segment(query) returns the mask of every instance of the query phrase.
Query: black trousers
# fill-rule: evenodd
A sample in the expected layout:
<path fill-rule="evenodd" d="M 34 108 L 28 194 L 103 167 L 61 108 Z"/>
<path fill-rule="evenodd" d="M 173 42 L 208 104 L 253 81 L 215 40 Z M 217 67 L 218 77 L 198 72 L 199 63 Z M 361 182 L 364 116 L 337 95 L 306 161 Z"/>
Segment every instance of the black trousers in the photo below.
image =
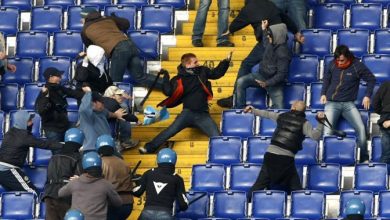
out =
<path fill-rule="evenodd" d="M 67 202 L 63 200 L 46 197 L 45 199 L 46 207 L 45 219 L 50 220 L 63 220 L 67 211 L 70 209 L 71 205 Z"/>
<path fill-rule="evenodd" d="M 37 189 L 33 184 L 28 177 L 21 169 L 17 168 L 12 168 L 12 169 L 4 171 L 0 171 L 0 185 L 1 185 L 8 191 L 24 191 L 36 193 L 38 197 L 39 193 Z"/>
<path fill-rule="evenodd" d="M 302 188 L 300 180 L 295 164 L 295 159 L 292 157 L 281 155 L 272 154 L 267 152 L 264 156 L 264 162 L 261 169 L 260 173 L 255 183 L 250 190 L 248 194 L 248 198 L 252 198 L 252 192 L 258 190 L 265 190 L 263 189 L 272 190 L 281 190 L 285 191 L 289 193 L 295 190 L 301 190 Z"/>

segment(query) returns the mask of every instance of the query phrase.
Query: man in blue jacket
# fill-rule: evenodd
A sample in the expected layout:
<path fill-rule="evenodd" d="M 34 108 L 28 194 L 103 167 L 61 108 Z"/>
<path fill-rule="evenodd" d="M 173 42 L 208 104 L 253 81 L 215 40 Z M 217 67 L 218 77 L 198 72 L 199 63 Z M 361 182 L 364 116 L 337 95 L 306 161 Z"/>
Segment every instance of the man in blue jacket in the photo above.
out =
<path fill-rule="evenodd" d="M 360 150 L 360 161 L 363 162 L 368 161 L 367 142 L 365 126 L 359 112 L 354 103 L 357 97 L 360 81 L 363 80 L 367 83 L 367 89 L 362 104 L 365 110 L 370 109 L 370 100 L 376 81 L 375 77 L 369 69 L 355 57 L 346 45 L 341 45 L 336 48 L 334 55 L 334 59 L 328 66 L 323 78 L 323 85 L 320 100 L 322 104 L 325 104 L 325 113 L 329 121 L 333 125 L 335 125 L 341 115 L 350 123 L 357 133 L 358 143 Z M 331 135 L 332 133 L 330 129 L 326 127 L 324 131 L 325 135 Z"/>

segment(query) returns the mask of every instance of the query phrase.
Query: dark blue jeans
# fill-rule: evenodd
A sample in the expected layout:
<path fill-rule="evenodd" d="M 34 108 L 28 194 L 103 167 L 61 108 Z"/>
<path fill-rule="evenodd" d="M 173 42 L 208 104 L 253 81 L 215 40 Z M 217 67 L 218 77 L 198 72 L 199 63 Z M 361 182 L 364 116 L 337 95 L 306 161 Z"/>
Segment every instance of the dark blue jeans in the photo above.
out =
<path fill-rule="evenodd" d="M 140 218 L 139 216 L 138 220 L 172 220 L 176 219 L 171 215 L 171 213 L 167 211 L 158 210 L 154 210 L 145 208 L 141 213 Z"/>
<path fill-rule="evenodd" d="M 381 141 L 382 153 L 380 162 L 385 163 L 390 164 L 390 129 L 385 129 L 381 127 L 380 129 L 382 134 Z"/>
<path fill-rule="evenodd" d="M 133 208 L 133 204 L 125 204 L 119 207 L 115 207 L 109 206 L 108 209 L 107 216 L 107 220 L 125 220 L 129 217 L 131 213 Z"/>
<path fill-rule="evenodd" d="M 178 115 L 173 123 L 159 134 L 150 142 L 145 145 L 146 150 L 151 153 L 156 151 L 163 143 L 176 134 L 182 130 L 188 127 L 195 127 L 199 129 L 203 132 L 209 137 L 215 136 L 219 136 L 219 130 L 217 125 L 210 116 L 209 112 L 195 112 L 188 109 L 183 109 L 183 111 Z"/>
<path fill-rule="evenodd" d="M 65 132 L 57 132 L 45 130 L 45 135 L 49 141 L 50 140 L 59 142 L 63 142 L 64 140 L 64 138 Z M 59 149 L 57 150 L 51 150 L 53 155 L 59 152 L 61 150 Z"/>
<path fill-rule="evenodd" d="M 123 82 L 123 76 L 127 68 L 131 76 L 139 85 L 143 86 L 150 87 L 154 80 L 156 76 L 145 73 L 142 67 L 137 48 L 131 40 L 125 40 L 117 44 L 113 50 L 111 58 L 110 76 L 114 82 Z M 160 80 L 156 83 L 156 88 L 162 89 L 162 81 Z"/>
<path fill-rule="evenodd" d="M 287 12 L 289 16 L 297 26 L 298 30 L 300 31 L 304 29 L 306 29 L 306 18 L 307 14 L 306 5 L 306 1 L 304 0 L 271 0 L 278 8 L 285 12 L 287 11 Z"/>

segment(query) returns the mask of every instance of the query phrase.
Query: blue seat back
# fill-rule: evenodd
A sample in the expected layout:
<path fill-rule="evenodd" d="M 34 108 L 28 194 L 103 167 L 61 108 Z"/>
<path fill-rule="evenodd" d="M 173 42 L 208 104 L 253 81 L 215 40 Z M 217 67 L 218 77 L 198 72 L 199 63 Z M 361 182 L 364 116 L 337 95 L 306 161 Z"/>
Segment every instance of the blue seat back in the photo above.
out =
<path fill-rule="evenodd" d="M 268 191 L 257 191 L 253 192 L 252 199 L 252 217 L 259 218 L 264 218 L 271 219 L 282 218 L 285 216 L 286 204 L 287 199 L 286 198 L 286 193 L 282 191 L 270 191 L 266 190 Z"/>
<path fill-rule="evenodd" d="M 160 51 L 160 35 L 158 31 L 144 30 L 141 30 L 137 31 L 132 31 L 128 33 L 131 39 L 137 47 L 138 48 L 140 53 L 139 55 L 143 58 L 149 60 L 157 59 L 159 57 Z"/>
<path fill-rule="evenodd" d="M 111 0 L 81 0 L 81 5 L 94 5 L 99 6 L 100 11 L 101 10 L 104 9 L 105 6 L 108 6 L 112 4 Z"/>
<path fill-rule="evenodd" d="M 310 190 L 317 190 L 322 191 L 326 193 L 333 193 L 338 192 L 340 191 L 341 181 L 341 168 L 339 164 L 314 164 L 307 167 L 307 184 L 306 188 Z"/>
<path fill-rule="evenodd" d="M 5 127 L 5 113 L 2 111 L 0 111 L 0 139 L 3 139 Z"/>
<path fill-rule="evenodd" d="M 44 5 L 50 5 L 61 6 L 65 11 L 68 6 L 72 6 L 75 5 L 75 1 L 73 0 L 44 0 Z"/>
<path fill-rule="evenodd" d="M 30 219 L 34 218 L 35 207 L 36 197 L 33 193 L 25 192 L 5 192 L 1 194 L 1 212 L 0 216 L 4 219 L 26 219 L 30 218 Z"/>
<path fill-rule="evenodd" d="M 384 218 L 390 218 L 390 191 L 381 191 L 379 194 L 379 202 L 378 204 L 379 208 L 378 212 L 378 216 Z"/>
<path fill-rule="evenodd" d="M 69 122 L 73 123 L 75 126 L 79 118 L 79 114 L 77 110 L 68 110 L 67 113 Z"/>
<path fill-rule="evenodd" d="M 39 83 L 30 83 L 24 85 L 24 96 L 23 107 L 26 109 L 35 109 L 35 106 L 36 100 L 44 85 L 45 84 Z"/>
<path fill-rule="evenodd" d="M 141 7 L 149 4 L 149 0 L 118 0 L 118 4 L 124 4 L 134 6 L 138 8 L 142 8 Z"/>
<path fill-rule="evenodd" d="M 142 16 L 141 23 L 141 29 L 150 30 L 154 30 L 158 31 L 162 34 L 165 34 L 170 33 L 173 31 L 174 15 L 174 10 L 172 6 L 166 5 L 148 5 L 146 6 L 142 6 L 141 12 Z"/>
<path fill-rule="evenodd" d="M 354 0 L 325 0 L 324 3 L 341 3 L 345 5 L 346 7 L 350 7 L 351 3 L 352 4 L 357 2 Z"/>
<path fill-rule="evenodd" d="M 351 19 L 350 23 L 352 28 L 361 28 L 368 29 L 373 31 L 373 30 L 381 28 L 382 18 L 382 5 L 377 3 L 366 3 L 362 4 L 352 4 L 351 7 Z"/>
<path fill-rule="evenodd" d="M 206 164 L 204 165 L 194 165 L 192 169 L 191 189 L 195 191 L 203 191 L 212 192 L 219 191 L 224 189 L 225 181 L 225 168 L 223 165 L 217 164 Z"/>
<path fill-rule="evenodd" d="M 292 200 L 291 209 L 291 215 L 290 217 L 298 218 L 317 219 L 323 219 L 324 215 L 325 205 L 325 197 L 324 192 L 318 191 L 313 191 L 307 190 L 309 191 L 293 191 L 291 194 L 291 202 Z"/>
<path fill-rule="evenodd" d="M 186 0 L 155 0 L 154 3 L 155 4 L 161 4 L 170 5 L 176 9 L 182 9 L 186 7 Z"/>
<path fill-rule="evenodd" d="M 32 6 L 32 1 L 30 0 L 3 0 L 2 2 L 2 6 L 7 6 L 15 7 L 22 11 L 30 11 Z"/>
<path fill-rule="evenodd" d="M 229 218 L 234 219 L 242 217 L 245 217 L 246 213 L 246 200 L 247 200 L 245 192 L 237 191 L 223 191 L 221 192 L 215 192 L 214 195 L 214 204 L 213 215 L 216 217 Z"/>
<path fill-rule="evenodd" d="M 18 108 L 19 104 L 19 88 L 18 84 L 0 84 L 1 102 L 1 110 L 8 112 L 12 110 L 16 110 Z"/>
<path fill-rule="evenodd" d="M 41 82 L 46 82 L 46 80 L 44 77 L 44 72 L 47 68 L 52 67 L 54 67 L 61 71 L 64 71 L 61 82 L 64 83 L 70 80 L 71 65 L 72 65 L 71 61 L 69 57 L 57 57 L 53 56 L 55 57 L 47 57 L 39 59 L 39 66 L 38 81 Z"/>
<path fill-rule="evenodd" d="M 302 150 L 301 150 L 296 154 L 295 158 L 295 162 L 296 164 L 305 165 L 316 164 L 318 161 L 318 142 L 310 138 L 306 138 L 303 142 L 302 146 L 303 146 Z"/>
<path fill-rule="evenodd" d="M 211 137 L 209 143 L 209 148 L 208 163 L 216 163 L 220 164 L 229 165 L 233 163 L 239 163 L 241 162 L 242 154 L 242 145 L 241 138 L 239 137 L 233 137 L 222 136 L 218 137 Z"/>
<path fill-rule="evenodd" d="M 79 31 L 75 31 L 67 30 L 69 31 L 55 32 L 54 34 L 54 38 L 53 55 L 58 56 L 66 56 L 71 58 L 75 58 L 78 54 L 79 52 L 84 50 L 84 46 L 81 39 L 80 33 Z"/>
<path fill-rule="evenodd" d="M 233 190 L 238 190 L 248 192 L 250 189 L 254 184 L 259 174 L 261 169 L 261 165 L 255 164 L 233 164 L 232 166 L 231 164 L 230 177 L 230 189 Z"/>
<path fill-rule="evenodd" d="M 344 27 L 345 5 L 340 3 L 327 3 L 329 4 L 325 4 L 317 5 L 314 9 L 314 28 L 319 28 L 335 30 L 344 28 Z"/>
<path fill-rule="evenodd" d="M 342 165 L 352 165 L 355 163 L 356 153 L 356 138 L 354 137 L 347 137 L 343 138 L 335 137 L 324 137 L 324 150 L 323 161 L 326 163 L 338 163 Z"/>
<path fill-rule="evenodd" d="M 390 29 L 377 29 L 379 30 L 375 30 L 375 35 L 374 40 L 375 38 L 374 49 L 374 53 L 379 54 L 390 54 L 390 41 L 387 40 L 390 38 Z"/>
<path fill-rule="evenodd" d="M 44 188 L 47 178 L 47 167 L 41 166 L 39 167 L 24 167 L 23 170 L 30 180 L 38 190 L 38 191 L 43 192 Z"/>
<path fill-rule="evenodd" d="M 303 54 L 314 54 L 319 56 L 323 56 L 331 53 L 331 49 L 332 35 L 330 30 L 324 29 L 306 29 L 308 30 L 303 30 L 302 33 L 305 37 L 305 43 L 301 45 L 301 50 L 299 51 Z"/>
<path fill-rule="evenodd" d="M 31 30 L 35 30 L 51 32 L 58 31 L 62 29 L 62 7 L 60 6 L 43 6 L 39 7 L 34 7 L 31 12 Z"/>
<path fill-rule="evenodd" d="M 40 115 L 36 113 L 32 110 L 27 111 L 30 113 L 35 113 L 35 117 L 33 119 L 33 124 L 32 131 L 31 131 L 34 136 L 38 138 L 41 137 L 41 119 Z M 14 127 L 15 119 L 15 115 L 16 111 L 11 111 L 10 114 L 10 128 Z"/>
<path fill-rule="evenodd" d="M 21 57 L 27 57 L 38 58 L 47 56 L 48 47 L 49 39 L 48 33 L 43 31 L 31 31 L 29 32 L 18 32 L 17 37 L 17 41 L 16 54 Z"/>
<path fill-rule="evenodd" d="M 387 164 L 379 163 L 375 163 L 377 164 L 358 164 L 355 166 L 355 170 L 354 187 L 356 190 L 369 190 L 375 192 L 377 192 L 388 189 L 387 184 L 388 186 L 388 179 Z"/>
<path fill-rule="evenodd" d="M 320 101 L 322 87 L 322 83 L 311 83 L 310 103 L 310 108 L 313 109 L 323 109 L 324 107 L 323 103 L 322 105 Z"/>
<path fill-rule="evenodd" d="M 296 83 L 298 82 L 303 83 L 308 83 L 315 82 L 318 80 L 318 76 L 319 64 L 318 56 L 314 55 L 301 55 L 297 56 L 294 56 L 291 61 L 289 68 L 288 79 L 289 82 Z"/>
<path fill-rule="evenodd" d="M 86 6 L 69 6 L 68 9 L 68 17 L 67 30 L 82 30 L 83 25 L 81 22 L 81 18 L 82 20 L 80 13 L 81 12 L 83 8 L 92 8 L 96 10 L 99 10 L 99 7 L 95 5 L 90 5 Z"/>
<path fill-rule="evenodd" d="M 34 148 L 33 153 L 32 165 L 35 166 L 48 166 L 50 160 L 52 156 L 52 151 L 47 149 Z"/>
<path fill-rule="evenodd" d="M 296 83 L 292 84 L 288 84 L 284 86 L 284 108 L 286 109 L 290 109 L 294 101 L 299 100 L 306 102 L 305 101 L 305 97 L 306 91 L 305 84 L 303 83 Z"/>
<path fill-rule="evenodd" d="M 339 130 L 341 130 L 345 132 L 349 135 L 355 135 L 356 133 L 354 128 L 348 123 L 346 119 L 342 118 L 341 117 L 336 127 Z M 368 122 L 369 118 L 368 112 L 364 111 L 360 111 L 360 113 L 363 123 L 365 126 L 366 127 L 368 126 Z"/>
<path fill-rule="evenodd" d="M 135 6 L 123 5 L 115 5 L 111 6 L 107 6 L 104 8 L 104 12 L 105 16 L 111 16 L 112 13 L 116 13 L 114 14 L 119 17 L 126 18 L 130 23 L 129 29 L 127 30 L 134 30 L 138 28 L 136 28 L 137 22 L 136 17 L 137 19 L 137 11 Z"/>
<path fill-rule="evenodd" d="M 362 62 L 369 68 L 371 72 L 375 75 L 377 83 L 381 83 L 385 81 L 390 79 L 390 54 L 385 55 L 381 55 L 377 54 L 378 55 L 371 54 L 373 55 L 367 55 L 362 57 Z"/>
<path fill-rule="evenodd" d="M 362 190 L 356 190 L 354 191 L 342 191 L 340 194 L 340 206 L 339 211 L 340 209 L 340 214 L 339 216 L 344 218 L 346 217 L 345 210 L 346 205 L 349 200 L 354 199 L 359 199 L 364 202 L 365 206 L 365 211 L 364 218 L 371 218 L 373 215 L 374 198 L 374 194 L 372 191 Z"/>
<path fill-rule="evenodd" d="M 242 109 L 235 109 L 231 110 L 227 110 L 223 111 L 222 116 L 222 135 L 225 136 L 238 136 L 242 138 L 247 138 L 245 137 L 253 136 L 255 132 L 255 116 L 251 113 L 244 113 Z"/>
<path fill-rule="evenodd" d="M 276 121 L 272 120 L 273 119 L 264 118 L 260 118 L 260 129 L 259 129 L 261 137 L 262 136 L 272 136 L 276 127 Z M 287 112 L 287 110 L 272 110 L 275 112 L 280 114 L 283 113 Z"/>
<path fill-rule="evenodd" d="M 204 218 L 208 216 L 209 206 L 209 196 L 207 192 L 203 192 L 191 191 L 186 193 L 186 195 L 189 202 L 195 201 L 196 202 L 190 204 L 187 210 L 176 213 L 175 217 L 181 219 L 183 218 L 194 219 Z M 200 198 L 196 201 L 194 200 L 198 198 Z M 199 197 L 203 196 L 202 198 Z"/>
<path fill-rule="evenodd" d="M 16 57 L 12 58 L 9 58 L 8 61 L 11 64 L 15 65 L 17 68 L 15 73 L 9 74 L 4 74 L 2 77 L 2 82 L 5 83 L 16 83 L 20 84 L 31 83 L 33 80 L 33 75 L 34 63 L 32 58 L 23 58 Z"/>
<path fill-rule="evenodd" d="M 371 153 L 372 151 L 371 160 L 373 162 L 380 162 L 380 161 L 382 154 L 381 137 L 375 136 L 377 137 L 373 137 L 371 142 L 372 146 L 372 148 Z"/>
<path fill-rule="evenodd" d="M 5 7 L 1 6 L 0 9 L 0 31 L 6 34 L 10 34 L 14 35 L 18 31 L 19 23 L 19 9 L 15 7 Z"/>
<path fill-rule="evenodd" d="M 254 108 L 262 109 L 266 108 L 267 104 L 267 99 L 266 101 L 267 94 L 266 90 L 262 88 L 256 87 L 249 87 L 247 88 L 246 89 L 246 105 L 250 105 L 256 107 Z"/>
<path fill-rule="evenodd" d="M 271 138 L 269 137 L 263 137 L 256 136 L 252 137 L 248 137 L 247 144 L 247 149 L 248 154 L 247 157 L 247 162 L 251 163 L 255 163 L 262 164 L 264 159 L 264 155 L 270 143 Z"/>
<path fill-rule="evenodd" d="M 337 31 L 337 45 L 345 45 L 349 47 L 350 51 L 354 53 L 355 56 L 360 57 L 363 55 L 368 53 L 369 47 L 369 30 L 363 29 L 342 29 Z"/>
<path fill-rule="evenodd" d="M 68 98 L 70 97 L 66 98 L 68 104 L 67 109 L 68 110 L 77 110 L 79 109 L 77 103 L 77 99 L 73 98 Z"/>

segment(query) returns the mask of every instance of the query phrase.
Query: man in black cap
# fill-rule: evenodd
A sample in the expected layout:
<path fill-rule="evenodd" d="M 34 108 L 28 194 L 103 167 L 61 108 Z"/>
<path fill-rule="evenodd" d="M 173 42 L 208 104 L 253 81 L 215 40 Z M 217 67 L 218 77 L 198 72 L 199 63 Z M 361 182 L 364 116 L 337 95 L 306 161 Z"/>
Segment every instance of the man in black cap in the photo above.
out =
<path fill-rule="evenodd" d="M 138 50 L 135 44 L 131 40 L 130 38 L 123 33 L 127 31 L 130 25 L 129 21 L 124 18 L 118 17 L 114 14 L 111 16 L 101 16 L 100 12 L 89 8 L 86 8 L 81 11 L 82 21 L 84 24 L 81 35 L 83 43 L 88 47 L 93 44 L 103 48 L 105 52 L 106 57 L 111 59 L 110 76 L 114 82 L 122 82 L 125 71 L 128 70 L 134 80 L 141 85 L 149 87 L 154 83 L 155 76 L 145 73 L 138 55 Z M 162 78 L 155 83 L 155 87 L 161 89 L 162 87 Z"/>
<path fill-rule="evenodd" d="M 46 81 L 46 85 L 42 87 L 42 89 L 36 100 L 35 108 L 38 113 L 41 117 L 42 121 L 42 126 L 46 137 L 50 140 L 62 142 L 64 139 L 64 135 L 66 131 L 70 126 L 67 114 L 67 108 L 68 104 L 66 98 L 75 98 L 79 100 L 81 99 L 84 93 L 81 91 L 74 90 L 65 87 L 60 84 L 62 75 L 64 72 L 57 69 L 53 67 L 48 67 L 44 72 L 44 76 Z"/>

